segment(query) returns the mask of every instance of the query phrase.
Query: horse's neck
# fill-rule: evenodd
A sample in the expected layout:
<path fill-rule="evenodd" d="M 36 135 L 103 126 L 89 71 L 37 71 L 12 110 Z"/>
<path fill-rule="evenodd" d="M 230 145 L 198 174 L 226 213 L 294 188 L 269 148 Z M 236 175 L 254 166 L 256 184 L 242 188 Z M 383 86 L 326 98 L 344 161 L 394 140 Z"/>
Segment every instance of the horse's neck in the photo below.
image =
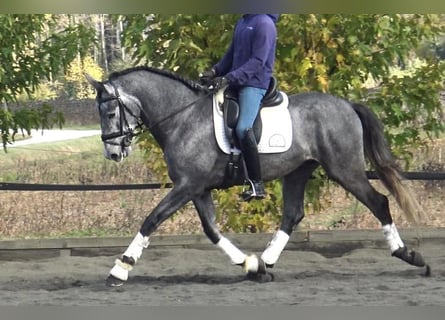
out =
<path fill-rule="evenodd" d="M 145 111 L 149 119 L 145 119 L 144 123 L 150 130 L 157 141 L 161 146 L 177 131 L 182 131 L 177 129 L 184 126 L 185 130 L 198 130 L 193 124 L 197 122 L 192 119 L 197 117 L 200 109 L 197 104 L 202 105 L 203 101 L 203 97 L 181 84 L 180 82 L 172 86 L 161 85 L 152 87 L 149 92 L 147 91 L 144 92 L 145 99 L 141 99 Z"/>

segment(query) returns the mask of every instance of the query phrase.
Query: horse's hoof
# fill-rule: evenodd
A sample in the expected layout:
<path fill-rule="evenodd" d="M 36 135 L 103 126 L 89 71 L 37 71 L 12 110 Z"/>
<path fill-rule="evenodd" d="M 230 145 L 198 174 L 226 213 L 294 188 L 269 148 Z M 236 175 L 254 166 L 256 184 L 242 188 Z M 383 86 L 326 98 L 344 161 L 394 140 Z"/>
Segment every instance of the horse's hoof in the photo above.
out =
<path fill-rule="evenodd" d="M 410 254 L 410 255 L 412 258 L 412 265 L 420 267 L 422 267 L 426 266 L 426 264 L 423 257 L 420 253 L 415 251 L 411 251 Z"/>
<path fill-rule="evenodd" d="M 269 272 L 263 273 L 258 273 L 248 272 L 246 275 L 247 280 L 253 281 L 261 283 L 273 282 L 274 280 L 274 276 L 273 274 Z"/>
<path fill-rule="evenodd" d="M 245 273 L 254 273 L 265 274 L 266 272 L 266 265 L 262 259 L 257 257 L 254 253 L 251 255 L 246 257 L 245 262 L 244 260 L 243 266 L 242 264 Z"/>
<path fill-rule="evenodd" d="M 422 267 L 426 266 L 426 264 L 422 256 L 419 252 L 414 251 L 408 252 L 408 248 L 406 247 L 401 247 L 392 253 L 392 255 L 410 264 L 418 267 Z"/>
<path fill-rule="evenodd" d="M 110 274 L 107 278 L 106 281 L 106 285 L 110 287 L 119 287 L 123 285 L 126 282 L 122 280 L 117 278 Z"/>
<path fill-rule="evenodd" d="M 259 261 L 258 257 L 254 254 L 248 256 L 247 255 L 243 264 L 243 269 L 246 274 L 249 273 L 257 273 L 259 268 Z"/>

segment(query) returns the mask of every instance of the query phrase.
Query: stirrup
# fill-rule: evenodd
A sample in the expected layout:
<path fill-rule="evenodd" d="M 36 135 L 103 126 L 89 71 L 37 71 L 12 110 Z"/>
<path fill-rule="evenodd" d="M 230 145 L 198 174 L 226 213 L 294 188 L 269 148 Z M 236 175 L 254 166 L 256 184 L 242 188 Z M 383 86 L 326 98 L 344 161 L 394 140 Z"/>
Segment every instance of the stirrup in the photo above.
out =
<path fill-rule="evenodd" d="M 249 179 L 249 180 L 246 181 L 249 183 L 250 189 L 246 190 L 244 189 L 241 195 L 243 200 L 245 201 L 249 201 L 253 199 L 264 199 L 265 197 L 265 193 L 262 181 L 253 181 Z"/>

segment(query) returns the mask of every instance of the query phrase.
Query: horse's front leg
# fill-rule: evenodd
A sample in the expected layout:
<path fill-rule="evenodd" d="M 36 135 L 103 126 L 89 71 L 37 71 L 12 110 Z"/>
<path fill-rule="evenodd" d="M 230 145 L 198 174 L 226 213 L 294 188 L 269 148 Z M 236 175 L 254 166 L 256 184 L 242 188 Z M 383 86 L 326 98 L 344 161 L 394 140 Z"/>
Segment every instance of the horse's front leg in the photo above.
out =
<path fill-rule="evenodd" d="M 147 248 L 149 244 L 149 236 L 156 230 L 158 226 L 175 212 L 186 204 L 191 198 L 190 194 L 187 191 L 187 187 L 174 187 L 160 202 L 145 220 L 141 228 L 121 257 L 115 260 L 115 264 L 111 270 L 108 278 L 107 279 L 107 285 L 112 286 L 121 286 L 128 278 L 130 272 L 142 254 L 143 249 Z"/>

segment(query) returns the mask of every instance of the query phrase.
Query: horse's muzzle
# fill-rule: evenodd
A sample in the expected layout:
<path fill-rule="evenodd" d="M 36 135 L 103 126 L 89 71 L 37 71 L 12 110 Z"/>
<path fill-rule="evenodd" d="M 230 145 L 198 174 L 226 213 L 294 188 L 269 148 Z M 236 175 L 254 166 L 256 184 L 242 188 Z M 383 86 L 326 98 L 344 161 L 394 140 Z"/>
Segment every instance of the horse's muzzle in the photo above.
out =
<path fill-rule="evenodd" d="M 109 145 L 105 145 L 104 154 L 105 158 L 112 160 L 116 162 L 122 162 L 124 158 L 128 157 L 131 151 L 131 147 L 124 147 L 120 148 L 112 147 Z"/>
<path fill-rule="evenodd" d="M 110 155 L 110 160 L 112 160 L 116 162 L 121 162 L 123 160 L 123 156 L 122 152 L 121 154 L 118 154 L 114 153 Z"/>

